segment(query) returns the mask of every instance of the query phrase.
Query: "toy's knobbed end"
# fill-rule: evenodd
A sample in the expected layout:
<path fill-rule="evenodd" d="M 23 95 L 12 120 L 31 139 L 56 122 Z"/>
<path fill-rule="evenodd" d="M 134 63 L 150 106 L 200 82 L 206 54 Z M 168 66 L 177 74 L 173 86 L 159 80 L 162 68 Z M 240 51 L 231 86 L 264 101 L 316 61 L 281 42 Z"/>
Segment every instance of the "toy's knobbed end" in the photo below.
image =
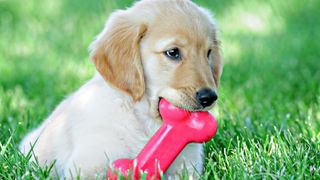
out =
<path fill-rule="evenodd" d="M 154 167 L 154 172 L 150 173 L 147 172 L 149 171 L 144 171 L 138 167 L 138 163 L 136 159 L 133 160 L 129 159 L 120 159 L 113 162 L 111 167 L 108 168 L 107 173 L 106 179 L 109 180 L 114 180 L 127 179 L 138 180 L 142 179 L 151 180 L 160 180 L 163 175 L 163 172 L 158 161 L 156 159 Z"/>
<path fill-rule="evenodd" d="M 190 117 L 190 112 L 175 106 L 165 99 L 163 97 L 160 101 L 159 108 L 160 114 L 163 120 L 166 121 L 174 120 L 176 122 L 185 120 L 189 115 Z"/>
<path fill-rule="evenodd" d="M 128 178 L 128 177 L 135 176 L 134 171 L 133 160 L 129 159 L 119 159 L 115 161 L 112 164 L 113 167 L 112 168 L 108 168 L 107 177 L 107 179 L 113 180 L 117 180 L 118 178 L 118 174 L 121 174 L 121 176 Z"/>
<path fill-rule="evenodd" d="M 217 131 L 218 127 L 218 123 L 215 118 L 211 113 L 207 112 L 206 111 L 207 115 L 206 114 L 207 118 L 206 128 L 204 128 L 203 133 L 206 133 L 207 135 L 206 140 L 205 138 L 203 142 L 207 142 L 208 141 L 214 137 Z"/>
<path fill-rule="evenodd" d="M 160 113 L 164 122 L 166 122 L 170 124 L 181 124 L 182 121 L 186 122 L 184 129 L 190 129 L 185 131 L 186 132 L 185 136 L 189 136 L 190 142 L 194 142 L 201 143 L 209 141 L 216 133 L 218 126 L 217 122 L 214 116 L 207 111 L 203 112 L 204 111 L 199 111 L 191 112 L 180 108 L 175 106 L 165 99 L 163 97 L 160 101 L 160 103 L 159 107 Z"/>
<path fill-rule="evenodd" d="M 213 138 L 216 133 L 218 126 L 218 124 L 216 120 L 213 115 L 208 112 L 193 112 L 191 115 L 190 119 L 187 122 L 190 129 L 186 135 L 187 136 L 188 136 L 191 141 L 189 142 L 193 142 L 202 143 L 209 141 L 212 137 Z"/>

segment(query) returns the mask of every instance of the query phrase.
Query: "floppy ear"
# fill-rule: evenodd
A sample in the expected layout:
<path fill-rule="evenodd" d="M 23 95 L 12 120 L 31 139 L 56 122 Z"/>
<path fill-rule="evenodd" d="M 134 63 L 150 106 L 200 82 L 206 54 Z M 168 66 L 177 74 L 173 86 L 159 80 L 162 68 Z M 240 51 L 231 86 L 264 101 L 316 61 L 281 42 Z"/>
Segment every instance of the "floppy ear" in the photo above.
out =
<path fill-rule="evenodd" d="M 217 27 L 217 25 L 213 16 L 208 10 L 200 7 L 201 10 L 202 8 L 203 13 L 206 14 L 207 18 L 208 18 L 210 23 L 212 27 L 211 32 L 211 38 L 213 38 L 214 39 L 209 40 L 213 42 L 212 52 L 211 52 L 213 60 L 214 61 L 210 64 L 212 72 L 213 72 L 213 76 L 216 86 L 218 87 L 220 82 L 220 78 L 222 73 L 223 65 L 223 59 L 221 55 L 220 42 L 218 38 Z"/>
<path fill-rule="evenodd" d="M 223 65 L 223 61 L 221 56 L 220 43 L 219 41 L 216 41 L 214 46 L 212 50 L 213 58 L 213 65 L 212 70 L 214 79 L 217 87 L 219 86 L 221 74 L 222 74 Z"/>
<path fill-rule="evenodd" d="M 90 54 L 91 58 L 100 74 L 102 75 L 105 80 L 115 87 L 132 96 L 134 101 L 139 101 L 144 94 L 145 88 L 143 69 L 140 56 L 139 43 L 143 35 L 147 28 L 146 25 L 133 18 L 127 11 L 117 11 L 111 15 L 105 26 L 103 31 L 98 36 L 94 42 L 90 46 L 91 53 Z"/>

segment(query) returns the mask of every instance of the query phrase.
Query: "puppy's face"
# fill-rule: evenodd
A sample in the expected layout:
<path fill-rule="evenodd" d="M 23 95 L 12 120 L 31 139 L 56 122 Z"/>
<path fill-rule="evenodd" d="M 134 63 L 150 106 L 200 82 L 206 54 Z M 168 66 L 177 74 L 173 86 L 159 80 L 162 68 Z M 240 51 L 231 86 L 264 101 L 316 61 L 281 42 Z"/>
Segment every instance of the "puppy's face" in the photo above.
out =
<path fill-rule="evenodd" d="M 157 26 L 149 29 L 143 38 L 140 45 L 142 62 L 145 76 L 146 88 L 146 92 L 151 97 L 156 100 L 161 97 L 165 98 L 177 106 L 190 110 L 207 110 L 213 106 L 217 98 L 217 92 L 216 90 L 220 73 L 221 64 L 218 49 L 217 40 L 215 36 L 215 27 L 206 19 L 199 18 L 197 22 L 197 28 L 187 17 L 183 18 L 175 19 L 173 14 L 173 18 L 168 17 L 167 21 L 156 21 Z"/>
<path fill-rule="evenodd" d="M 222 64 L 219 52 L 219 46 L 216 34 L 216 27 L 207 11 L 200 8 L 190 1 L 184 0 L 145 0 L 138 3 L 133 7 L 125 11 L 120 11 L 113 14 L 107 23 L 105 29 L 91 46 L 91 56 L 99 71 L 108 82 L 132 96 L 134 100 L 138 101 L 144 96 L 151 100 L 153 105 L 158 103 L 160 98 L 165 98 L 175 105 L 188 110 L 208 110 L 214 105 L 217 98 L 217 86 L 221 74 Z"/>

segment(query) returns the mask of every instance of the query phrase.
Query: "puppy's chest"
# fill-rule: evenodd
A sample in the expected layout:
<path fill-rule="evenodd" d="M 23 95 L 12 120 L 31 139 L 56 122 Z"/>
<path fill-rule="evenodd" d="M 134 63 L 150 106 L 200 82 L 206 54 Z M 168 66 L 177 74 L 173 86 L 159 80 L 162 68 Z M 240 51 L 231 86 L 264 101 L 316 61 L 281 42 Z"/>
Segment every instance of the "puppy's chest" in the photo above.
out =
<path fill-rule="evenodd" d="M 136 119 L 139 125 L 139 129 L 133 130 L 133 128 L 131 132 L 127 138 L 129 139 L 125 140 L 131 143 L 128 143 L 127 147 L 132 157 L 135 157 L 142 149 L 148 141 L 149 141 L 156 131 L 161 126 L 154 119 L 147 115 L 139 115 Z"/>
<path fill-rule="evenodd" d="M 116 119 L 119 120 L 112 122 L 112 126 L 109 126 L 109 138 L 113 138 L 117 139 L 118 143 L 122 148 L 118 149 L 122 152 L 117 152 L 123 157 L 134 158 L 142 149 L 156 131 L 160 126 L 161 124 L 154 119 L 152 117 L 149 112 L 149 107 L 143 103 L 133 108 L 129 105 L 124 102 L 120 102 L 115 103 L 121 108 L 122 113 L 118 114 L 122 116 Z"/>

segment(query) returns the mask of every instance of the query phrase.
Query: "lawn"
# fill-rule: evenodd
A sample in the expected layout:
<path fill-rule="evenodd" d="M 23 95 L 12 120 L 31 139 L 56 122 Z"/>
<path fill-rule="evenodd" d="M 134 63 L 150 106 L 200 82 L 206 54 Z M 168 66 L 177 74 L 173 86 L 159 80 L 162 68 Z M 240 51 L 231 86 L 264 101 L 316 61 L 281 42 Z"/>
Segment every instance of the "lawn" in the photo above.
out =
<path fill-rule="evenodd" d="M 203 179 L 315 179 L 320 179 L 320 20 L 319 16 L 320 0 L 301 1 L 297 0 L 286 1 L 272 0 L 266 1 L 244 0 L 240 1 L 232 0 L 225 1 L 213 0 L 194 0 L 199 4 L 212 10 L 219 24 L 223 55 L 225 63 L 221 84 L 218 106 L 214 111 L 219 123 L 219 129 L 214 139 L 206 144 L 206 164 Z M 29 162 L 30 156 L 23 157 L 17 149 L 17 145 L 23 136 L 42 121 L 64 97 L 78 88 L 95 74 L 94 67 L 88 57 L 88 46 L 101 29 L 108 14 L 117 8 L 123 8 L 133 3 L 129 0 L 100 0 L 96 1 L 76 0 L 30 0 L 26 1 L 16 0 L 0 0 L 0 179 L 42 179 L 48 177 L 51 167 L 40 168 L 36 162 Z"/>

